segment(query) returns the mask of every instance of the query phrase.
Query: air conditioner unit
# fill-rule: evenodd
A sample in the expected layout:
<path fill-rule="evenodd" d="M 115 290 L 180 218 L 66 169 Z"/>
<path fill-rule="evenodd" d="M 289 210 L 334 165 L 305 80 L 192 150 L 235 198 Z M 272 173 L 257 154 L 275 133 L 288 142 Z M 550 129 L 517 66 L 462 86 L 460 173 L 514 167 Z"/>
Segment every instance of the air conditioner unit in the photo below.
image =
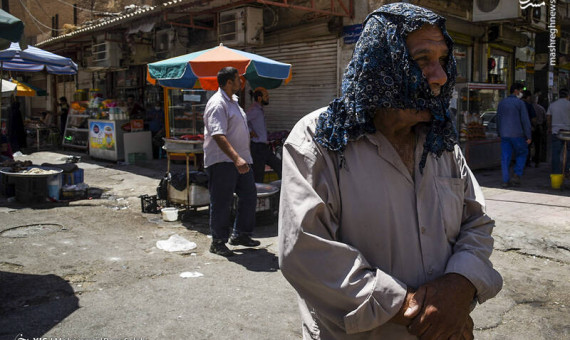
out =
<path fill-rule="evenodd" d="M 175 38 L 175 31 L 173 30 L 162 30 L 156 32 L 155 46 L 155 50 L 158 52 L 163 52 L 168 51 L 173 47 L 173 43 Z"/>
<path fill-rule="evenodd" d="M 560 38 L 559 46 L 559 50 L 558 52 L 562 54 L 570 54 L 570 39 L 566 38 Z"/>
<path fill-rule="evenodd" d="M 244 45 L 259 45 L 263 43 L 263 9 L 254 7 L 244 7 L 221 12 L 219 13 L 218 30 L 218 35 L 219 41 L 225 45 L 231 46 Z"/>
<path fill-rule="evenodd" d="M 100 67 L 119 67 L 122 53 L 119 45 L 117 42 L 109 41 L 103 41 L 105 42 L 97 43 L 92 45 L 92 57 L 91 62 L 93 66 Z"/>
<path fill-rule="evenodd" d="M 519 1 L 513 0 L 473 0 L 473 22 L 488 21 L 504 21 L 509 20 L 510 23 L 526 25 L 534 31 L 545 31 L 547 26 L 547 8 L 544 1 L 540 0 L 532 0 L 524 6 Z M 511 21 L 514 19 L 519 19 L 515 22 Z"/>
<path fill-rule="evenodd" d="M 521 14 L 521 10 L 518 1 L 514 0 L 473 0 L 473 22 L 502 20 L 519 18 Z"/>
<path fill-rule="evenodd" d="M 540 7 L 529 7 L 525 10 L 527 15 L 527 20 L 531 27 L 541 30 L 546 31 L 547 27 L 547 6 L 542 6 Z"/>

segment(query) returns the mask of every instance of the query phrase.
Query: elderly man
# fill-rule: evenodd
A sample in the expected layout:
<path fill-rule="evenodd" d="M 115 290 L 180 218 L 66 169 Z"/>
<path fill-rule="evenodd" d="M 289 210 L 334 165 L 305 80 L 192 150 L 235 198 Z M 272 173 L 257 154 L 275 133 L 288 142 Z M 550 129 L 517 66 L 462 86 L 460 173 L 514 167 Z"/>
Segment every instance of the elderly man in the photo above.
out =
<path fill-rule="evenodd" d="M 230 245 L 241 245 L 249 247 L 259 246 L 260 242 L 251 238 L 255 223 L 255 212 L 257 200 L 256 188 L 253 173 L 250 166 L 252 160 L 249 148 L 249 134 L 245 113 L 238 103 L 238 99 L 235 95 L 241 87 L 241 82 L 238 70 L 232 67 L 225 67 L 219 71 L 217 77 L 219 89 L 208 101 L 205 108 L 204 117 L 204 164 L 208 178 L 208 184 L 210 196 L 210 227 L 212 235 L 212 243 L 209 252 L 226 257 L 234 255 L 233 251 L 227 248 L 225 244 L 228 240 L 229 235 L 231 206 L 234 192 L 238 195 L 238 203 L 237 212 L 230 241 Z"/>
<path fill-rule="evenodd" d="M 248 109 L 246 113 L 251 137 L 251 150 L 253 161 L 253 170 L 256 183 L 263 183 L 265 172 L 265 164 L 269 165 L 277 174 L 280 179 L 282 166 L 281 161 L 273 152 L 268 144 L 267 131 L 264 111 L 263 107 L 269 104 L 269 95 L 266 89 L 262 87 L 257 87 L 252 93 L 253 103 Z"/>
<path fill-rule="evenodd" d="M 279 225 L 279 258 L 281 271 L 298 293 L 305 339 L 472 339 L 473 322 L 468 315 L 478 300 L 480 304 L 496 295 L 502 286 L 502 279 L 489 260 L 492 250 L 494 221 L 486 215 L 483 195 L 456 142 L 456 135 L 447 110 L 456 77 L 456 69 L 452 42 L 444 27 L 445 19 L 430 11 L 410 4 L 398 3 L 383 6 L 369 15 L 343 79 L 342 97 L 334 100 L 328 107 L 311 113 L 297 123 L 284 145 L 283 173 Z"/>

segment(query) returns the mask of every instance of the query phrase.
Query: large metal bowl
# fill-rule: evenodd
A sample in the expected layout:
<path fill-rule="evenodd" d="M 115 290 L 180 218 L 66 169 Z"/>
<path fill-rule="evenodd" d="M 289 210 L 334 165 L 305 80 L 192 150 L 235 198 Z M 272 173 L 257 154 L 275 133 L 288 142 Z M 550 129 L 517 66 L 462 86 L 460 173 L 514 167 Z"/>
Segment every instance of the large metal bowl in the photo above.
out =
<path fill-rule="evenodd" d="M 64 171 L 63 170 L 58 168 L 48 167 L 32 166 L 27 168 L 27 170 L 29 170 L 35 168 L 39 168 L 43 170 L 49 170 L 53 172 L 51 173 L 28 173 L 16 172 L 12 172 L 10 168 L 4 168 L 0 169 L 0 173 L 1 173 L 8 176 L 19 177 L 35 177 L 33 178 L 42 177 L 47 177 L 56 175 L 60 174 Z"/>

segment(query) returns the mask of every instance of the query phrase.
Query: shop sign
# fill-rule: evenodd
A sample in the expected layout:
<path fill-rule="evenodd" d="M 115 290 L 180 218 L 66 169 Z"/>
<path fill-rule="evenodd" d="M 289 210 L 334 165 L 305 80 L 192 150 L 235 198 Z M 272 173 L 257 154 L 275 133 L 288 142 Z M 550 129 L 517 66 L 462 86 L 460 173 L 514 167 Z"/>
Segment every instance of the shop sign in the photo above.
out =
<path fill-rule="evenodd" d="M 362 30 L 362 24 L 355 24 L 357 25 L 344 26 L 343 29 L 344 44 L 353 44 L 357 42 L 361 34 Z"/>
<path fill-rule="evenodd" d="M 107 150 L 114 151 L 116 143 L 115 134 L 115 124 L 112 122 L 107 123 L 107 122 L 96 121 L 94 122 L 90 122 L 89 127 L 89 131 L 90 147 L 93 149 Z"/>

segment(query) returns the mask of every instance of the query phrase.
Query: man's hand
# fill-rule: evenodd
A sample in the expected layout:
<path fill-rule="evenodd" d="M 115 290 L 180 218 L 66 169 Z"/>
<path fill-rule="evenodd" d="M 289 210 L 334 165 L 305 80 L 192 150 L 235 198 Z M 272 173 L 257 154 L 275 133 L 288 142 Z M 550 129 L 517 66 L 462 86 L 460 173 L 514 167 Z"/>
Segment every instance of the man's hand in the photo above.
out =
<path fill-rule="evenodd" d="M 412 319 L 418 314 L 422 306 L 417 303 L 414 299 L 414 295 L 415 293 L 412 289 L 408 287 L 405 299 L 400 309 L 396 315 L 390 320 L 390 322 L 402 325 L 407 326 L 411 323 Z M 414 306 L 411 305 L 412 301 L 414 301 Z"/>
<path fill-rule="evenodd" d="M 234 163 L 237 169 L 240 174 L 244 174 L 248 172 L 250 168 L 249 169 L 249 165 L 243 158 L 239 157 L 238 157 Z"/>
<path fill-rule="evenodd" d="M 248 164 L 235 150 L 231 144 L 230 144 L 225 135 L 214 135 L 212 137 L 220 148 L 234 163 L 237 169 L 240 174 L 244 174 L 248 172 L 250 168 Z"/>
<path fill-rule="evenodd" d="M 526 142 L 529 146 L 530 145 L 532 141 L 531 139 L 527 139 Z"/>
<path fill-rule="evenodd" d="M 421 307 L 421 311 L 414 319 L 408 328 L 410 333 L 417 336 L 422 340 L 430 340 L 449 339 L 453 336 L 461 336 L 465 337 L 469 332 L 464 332 L 466 326 L 468 322 L 470 309 L 470 304 L 476 292 L 475 287 L 464 277 L 458 274 L 451 273 L 443 276 L 420 287 L 414 295 L 410 303 L 410 307 L 404 316 L 409 317 L 416 311 L 416 305 Z"/>
<path fill-rule="evenodd" d="M 449 340 L 474 340 L 473 330 L 474 326 L 473 320 L 469 315 L 466 323 L 463 329 L 460 333 L 455 334 L 450 337 Z"/>

